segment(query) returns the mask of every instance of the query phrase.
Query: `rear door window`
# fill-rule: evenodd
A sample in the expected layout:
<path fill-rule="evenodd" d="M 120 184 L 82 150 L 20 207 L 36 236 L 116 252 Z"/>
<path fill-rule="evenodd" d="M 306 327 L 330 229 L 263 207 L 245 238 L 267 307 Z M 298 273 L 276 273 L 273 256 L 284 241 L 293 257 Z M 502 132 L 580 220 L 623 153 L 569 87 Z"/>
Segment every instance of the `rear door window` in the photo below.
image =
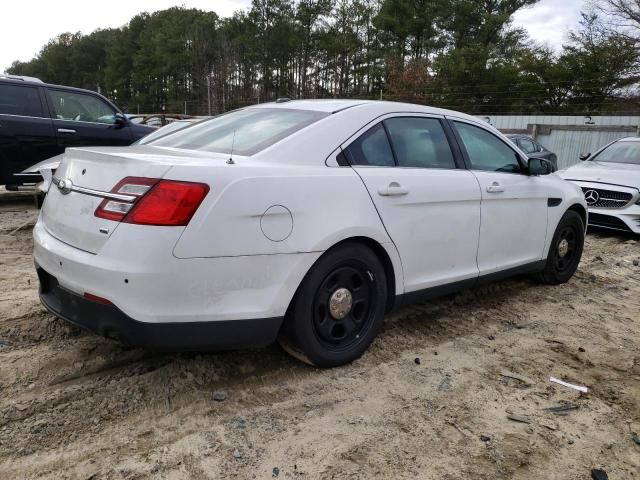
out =
<path fill-rule="evenodd" d="M 378 123 L 363 134 L 346 148 L 345 153 L 347 159 L 351 165 L 387 167 L 391 167 L 395 166 L 394 156 L 384 127 L 382 123 Z"/>
<path fill-rule="evenodd" d="M 44 113 L 38 89 L 35 87 L 24 85 L 18 85 L 0 84 L 0 114 L 34 117 L 48 117 Z"/>
<path fill-rule="evenodd" d="M 436 168 L 456 169 L 453 155 L 442 125 L 438 119 L 432 118 L 410 117 L 397 117 L 385 120 L 384 123 L 387 129 L 399 167 Z"/>

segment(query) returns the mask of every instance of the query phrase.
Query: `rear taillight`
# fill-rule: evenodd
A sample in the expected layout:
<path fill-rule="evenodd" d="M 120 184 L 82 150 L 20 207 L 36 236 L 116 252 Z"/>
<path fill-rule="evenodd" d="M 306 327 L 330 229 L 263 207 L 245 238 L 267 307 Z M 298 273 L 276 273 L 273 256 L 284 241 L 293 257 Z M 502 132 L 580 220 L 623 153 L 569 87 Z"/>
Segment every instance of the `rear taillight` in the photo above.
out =
<path fill-rule="evenodd" d="M 165 180 L 161 180 L 153 188 L 138 201 L 123 221 L 129 223 L 149 225 L 169 225 L 182 226 L 187 225 L 190 220 L 209 190 L 208 184 Z"/>
<path fill-rule="evenodd" d="M 115 221 L 122 221 L 133 207 L 136 201 L 148 191 L 152 187 L 158 183 L 159 179 L 155 179 L 143 177 L 126 177 L 117 184 L 111 191 L 113 193 L 126 195 L 135 197 L 133 201 L 125 201 L 106 199 L 100 204 L 95 213 L 97 217 Z"/>
<path fill-rule="evenodd" d="M 97 217 L 134 224 L 164 226 L 183 226 L 187 225 L 209 190 L 208 185 L 199 183 L 155 179 L 139 177 L 127 177 L 120 182 L 112 189 L 112 193 L 127 195 L 134 197 L 132 201 L 122 200 L 106 199 L 100 204 L 95 213 Z"/>

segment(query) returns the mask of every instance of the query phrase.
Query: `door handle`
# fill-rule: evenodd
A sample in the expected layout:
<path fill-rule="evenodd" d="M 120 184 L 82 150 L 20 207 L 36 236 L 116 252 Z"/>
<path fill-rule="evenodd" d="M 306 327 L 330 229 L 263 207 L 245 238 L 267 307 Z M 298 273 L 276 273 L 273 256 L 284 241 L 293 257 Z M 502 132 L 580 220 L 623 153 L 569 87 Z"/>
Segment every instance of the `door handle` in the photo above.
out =
<path fill-rule="evenodd" d="M 498 182 L 493 182 L 492 184 L 487 186 L 486 189 L 488 193 L 497 193 L 504 192 L 504 187 Z"/>
<path fill-rule="evenodd" d="M 69 134 L 75 134 L 77 133 L 75 129 L 58 128 L 57 131 L 58 133 Z"/>
<path fill-rule="evenodd" d="M 381 187 L 378 191 L 379 195 L 384 196 L 400 196 L 405 195 L 409 193 L 408 189 L 402 187 L 399 183 L 395 182 L 391 182 L 387 187 Z"/>

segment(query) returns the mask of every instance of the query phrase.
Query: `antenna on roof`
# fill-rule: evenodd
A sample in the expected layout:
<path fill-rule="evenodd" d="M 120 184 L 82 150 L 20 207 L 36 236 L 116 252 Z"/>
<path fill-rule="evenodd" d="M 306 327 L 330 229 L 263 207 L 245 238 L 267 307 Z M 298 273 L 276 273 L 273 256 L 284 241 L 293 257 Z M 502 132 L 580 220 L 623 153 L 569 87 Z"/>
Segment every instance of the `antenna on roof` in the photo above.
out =
<path fill-rule="evenodd" d="M 238 130 L 234 130 L 232 140 L 232 144 L 231 148 L 230 157 L 227 161 L 226 163 L 229 164 L 233 164 L 235 163 L 233 159 L 233 154 L 235 142 L 236 132 Z"/>

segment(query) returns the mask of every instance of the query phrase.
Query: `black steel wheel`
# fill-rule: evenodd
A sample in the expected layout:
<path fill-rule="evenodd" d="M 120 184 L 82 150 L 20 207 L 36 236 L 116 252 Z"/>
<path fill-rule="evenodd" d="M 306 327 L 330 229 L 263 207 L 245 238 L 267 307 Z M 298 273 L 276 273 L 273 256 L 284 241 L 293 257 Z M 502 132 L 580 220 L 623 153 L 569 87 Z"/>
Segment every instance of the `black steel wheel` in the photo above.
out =
<path fill-rule="evenodd" d="M 377 295 L 375 285 L 369 276 L 371 272 L 366 264 L 354 260 L 331 271 L 325 278 L 318 289 L 314 299 L 313 314 L 313 324 L 319 340 L 326 348 L 335 350 L 348 349 L 352 343 L 357 341 L 365 330 L 372 325 Z"/>
<path fill-rule="evenodd" d="M 376 336 L 382 323 L 385 311 L 387 294 L 386 275 L 381 263 L 373 251 L 364 245 L 350 242 L 334 248 L 321 257 L 304 278 L 287 312 L 283 329 L 279 337 L 280 343 L 289 353 L 306 362 L 319 367 L 331 367 L 347 363 L 361 356 Z"/>
<path fill-rule="evenodd" d="M 576 271 L 581 259 L 584 243 L 585 228 L 581 216 L 576 212 L 571 210 L 566 212 L 560 221 L 552 239 L 544 271 L 540 273 L 539 279 L 545 283 L 554 284 L 564 283 L 569 280 Z"/>
<path fill-rule="evenodd" d="M 554 260 L 556 271 L 560 273 L 563 273 L 572 268 L 575 262 L 578 249 L 578 240 L 580 233 L 577 229 L 578 227 L 574 224 L 564 225 L 559 234 L 554 247 L 555 249 Z"/>

